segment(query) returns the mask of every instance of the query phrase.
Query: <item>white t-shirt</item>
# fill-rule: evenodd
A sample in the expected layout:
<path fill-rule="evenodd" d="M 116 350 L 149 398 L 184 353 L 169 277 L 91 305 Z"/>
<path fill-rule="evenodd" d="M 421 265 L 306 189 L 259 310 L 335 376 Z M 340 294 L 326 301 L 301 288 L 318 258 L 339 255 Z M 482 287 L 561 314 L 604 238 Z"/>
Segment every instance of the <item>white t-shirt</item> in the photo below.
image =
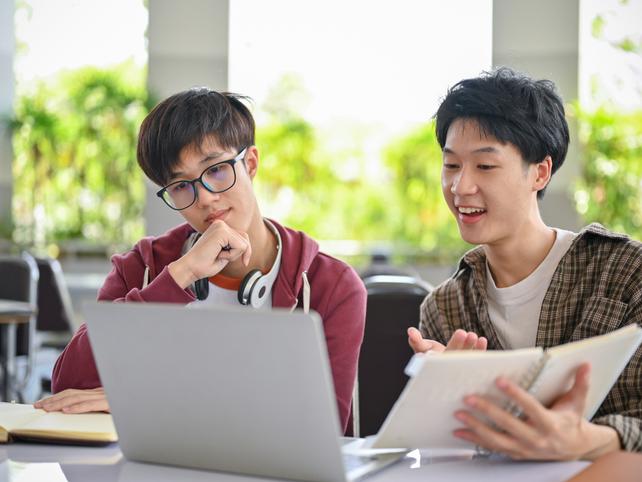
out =
<path fill-rule="evenodd" d="M 570 247 L 577 233 L 555 228 L 556 236 L 554 244 L 544 260 L 540 264 L 527 278 L 511 286 L 504 288 L 497 288 L 493 279 L 487 261 L 486 265 L 486 286 L 488 298 L 488 310 L 490 319 L 503 346 L 508 349 L 531 347 L 535 346 L 541 306 L 553 276 L 560 261 Z"/>

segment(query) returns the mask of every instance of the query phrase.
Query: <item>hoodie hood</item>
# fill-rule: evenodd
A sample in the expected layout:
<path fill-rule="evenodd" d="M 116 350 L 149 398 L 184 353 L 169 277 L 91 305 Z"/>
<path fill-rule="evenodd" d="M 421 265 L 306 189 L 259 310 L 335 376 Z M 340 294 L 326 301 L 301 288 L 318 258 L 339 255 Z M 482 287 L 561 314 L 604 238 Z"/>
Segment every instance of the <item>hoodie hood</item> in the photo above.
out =
<path fill-rule="evenodd" d="M 319 245 L 315 241 L 302 232 L 286 228 L 273 220 L 269 219 L 279 232 L 282 243 L 282 253 L 281 266 L 273 290 L 273 307 L 291 308 L 296 305 L 297 299 L 303 288 L 309 271 L 313 268 L 313 263 L 319 253 Z"/>
<path fill-rule="evenodd" d="M 195 231 L 187 222 L 169 230 L 159 237 L 148 236 L 143 238 L 134 246 L 133 250 L 138 253 L 145 265 L 148 275 L 149 283 L 159 275 L 163 268 L 180 257 L 181 250 L 189 235 Z"/>

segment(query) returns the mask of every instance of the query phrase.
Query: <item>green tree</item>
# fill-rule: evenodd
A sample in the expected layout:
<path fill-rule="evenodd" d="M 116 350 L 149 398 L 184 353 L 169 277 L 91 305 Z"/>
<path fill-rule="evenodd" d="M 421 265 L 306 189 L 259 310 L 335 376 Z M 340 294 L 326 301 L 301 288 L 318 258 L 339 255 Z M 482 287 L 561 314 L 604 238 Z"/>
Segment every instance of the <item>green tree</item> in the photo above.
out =
<path fill-rule="evenodd" d="M 42 246 L 70 239 L 81 239 L 97 243 L 131 243 L 143 234 L 144 186 L 142 176 L 136 164 L 135 147 L 138 128 L 149 107 L 149 99 L 145 90 L 144 71 L 127 63 L 112 69 L 84 68 L 63 75 L 51 84 L 41 84 L 33 94 L 19 96 L 12 122 L 15 159 L 13 167 L 15 239 L 19 244 Z"/>
<path fill-rule="evenodd" d="M 623 113 L 603 107 L 593 112 L 585 112 L 578 109 L 578 116 L 581 140 L 584 146 L 581 177 L 577 184 L 575 194 L 576 208 L 587 222 L 599 222 L 617 231 L 624 232 L 637 239 L 642 239 L 642 112 Z"/>
<path fill-rule="evenodd" d="M 581 163 L 581 176 L 575 187 L 576 208 L 586 222 L 599 222 L 614 230 L 624 232 L 637 239 L 642 239 L 642 110 L 631 110 L 628 102 L 624 108 L 616 108 L 608 96 L 601 107 L 591 110 L 583 106 L 574 106 L 577 113 L 581 141 L 583 145 L 583 157 Z M 617 9 L 606 10 L 594 18 L 592 24 L 592 36 L 611 47 L 614 53 L 630 68 L 635 70 L 640 61 L 642 53 L 642 40 L 638 31 L 625 36 L 617 29 L 606 32 L 609 23 L 618 18 L 622 19 L 634 12 L 630 0 L 621 0 Z M 600 93 L 604 87 L 597 76 L 593 80 L 593 93 Z M 600 75 L 615 75 L 609 70 Z M 625 81 L 616 77 L 619 85 Z M 639 90 L 639 82 L 633 86 Z"/>
<path fill-rule="evenodd" d="M 257 190 L 266 210 L 290 225 L 307 232 L 318 239 L 354 240 L 370 244 L 386 243 L 394 253 L 453 261 L 467 248 L 460 238 L 456 224 L 442 197 L 440 185 L 441 152 L 434 135 L 434 125 L 430 123 L 391 143 L 383 154 L 383 161 L 367 158 L 362 147 L 371 133 L 365 125 L 345 126 L 351 133 L 350 146 L 329 151 L 326 146 L 334 144 L 300 115 L 306 95 L 301 83 L 294 76 L 286 76 L 274 87 L 264 108 L 268 118 L 257 127 L 257 141 L 261 154 L 260 174 L 257 179 Z"/>
<path fill-rule="evenodd" d="M 401 239 L 430 253 L 436 258 L 452 261 L 470 247 L 460 237 L 456 223 L 443 198 L 441 187 L 441 170 L 442 156 L 440 147 L 437 141 L 433 121 L 418 128 L 401 139 L 393 141 L 384 153 L 385 164 L 391 169 L 397 203 L 393 203 L 397 212 L 390 213 L 389 217 L 395 238 Z"/>

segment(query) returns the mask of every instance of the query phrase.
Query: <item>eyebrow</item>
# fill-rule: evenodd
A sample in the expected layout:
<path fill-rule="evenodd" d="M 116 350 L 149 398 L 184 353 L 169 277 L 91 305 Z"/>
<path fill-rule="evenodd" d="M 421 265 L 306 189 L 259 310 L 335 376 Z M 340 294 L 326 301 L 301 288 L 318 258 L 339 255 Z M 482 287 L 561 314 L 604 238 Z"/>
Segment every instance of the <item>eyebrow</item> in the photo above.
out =
<path fill-rule="evenodd" d="M 497 153 L 500 151 L 496 148 L 491 146 L 486 146 L 488 147 L 483 147 L 472 151 L 473 154 L 482 153 Z M 443 147 L 443 153 L 448 154 L 455 154 L 455 152 L 451 149 L 447 147 Z"/>
<path fill-rule="evenodd" d="M 226 154 L 225 152 L 218 152 L 214 151 L 216 152 L 211 152 L 205 155 L 205 157 L 200 160 L 198 164 L 203 164 L 208 162 L 212 160 L 218 159 Z M 185 175 L 185 173 L 181 171 L 177 171 L 175 172 L 170 172 L 170 181 L 177 178 Z"/>

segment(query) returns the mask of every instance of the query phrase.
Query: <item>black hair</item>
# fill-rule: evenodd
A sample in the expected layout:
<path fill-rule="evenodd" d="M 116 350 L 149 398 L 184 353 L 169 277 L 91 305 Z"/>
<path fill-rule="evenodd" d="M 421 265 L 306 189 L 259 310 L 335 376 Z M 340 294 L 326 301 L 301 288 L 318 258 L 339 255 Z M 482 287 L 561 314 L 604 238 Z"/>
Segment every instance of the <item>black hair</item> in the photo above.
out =
<path fill-rule="evenodd" d="M 161 102 L 147 115 L 140 127 L 137 150 L 138 163 L 149 179 L 159 185 L 165 185 L 171 177 L 173 169 L 179 162 L 180 152 L 186 147 L 199 148 L 206 137 L 213 136 L 221 148 L 238 150 L 254 144 L 255 124 L 251 113 L 244 103 L 249 98 L 237 94 L 215 91 L 202 87 L 184 91 L 171 96 Z"/>
<path fill-rule="evenodd" d="M 484 135 L 491 136 L 503 143 L 511 143 L 519 150 L 526 163 L 539 163 L 550 155 L 552 162 L 552 175 L 556 172 L 563 163 L 566 156 L 570 139 L 563 102 L 556 90 L 555 84 L 549 80 L 536 80 L 504 66 L 490 72 L 484 72 L 481 76 L 460 81 L 450 89 L 435 114 L 437 139 L 443 150 L 449 127 L 456 120 L 460 118 L 475 120 Z M 544 189 L 537 193 L 539 198 L 543 197 Z"/>

